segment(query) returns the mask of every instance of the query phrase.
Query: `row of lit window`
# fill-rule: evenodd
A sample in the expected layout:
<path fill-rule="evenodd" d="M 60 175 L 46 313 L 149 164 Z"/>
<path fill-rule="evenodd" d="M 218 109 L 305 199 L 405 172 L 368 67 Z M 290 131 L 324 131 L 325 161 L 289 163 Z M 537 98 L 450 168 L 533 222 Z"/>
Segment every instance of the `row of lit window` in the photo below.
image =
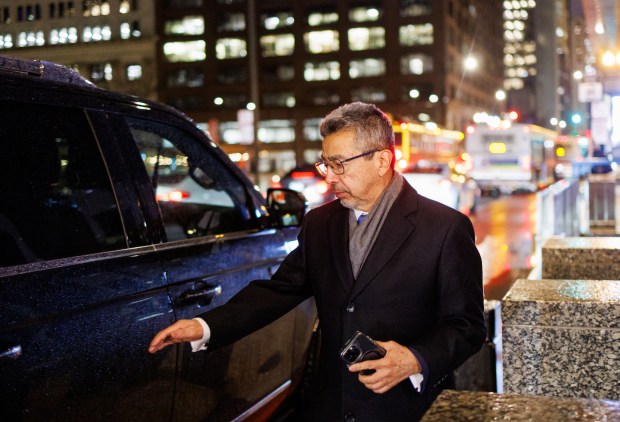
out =
<path fill-rule="evenodd" d="M 202 40 L 188 41 L 166 42 L 163 47 L 166 58 L 171 62 L 189 62 L 205 60 L 206 56 L 206 42 Z M 385 47 L 385 29 L 380 27 L 372 28 L 353 28 L 348 31 L 348 46 L 351 51 L 360 51 L 381 48 Z M 337 31 L 325 30 L 327 31 L 316 31 L 304 34 L 305 47 L 307 52 L 315 54 L 335 52 L 340 50 L 339 35 Z M 286 56 L 294 54 L 295 42 L 293 34 L 281 34 L 279 35 L 268 35 L 260 38 L 261 53 L 263 57 Z M 433 45 L 433 28 L 431 24 L 422 24 L 420 25 L 408 25 L 400 28 L 400 44 L 404 46 Z M 241 38 L 221 38 L 216 41 L 215 50 L 217 59 L 230 59 L 246 57 L 248 53 L 246 40 Z"/>
<path fill-rule="evenodd" d="M 338 80 L 342 77 L 340 63 L 336 61 L 328 61 L 326 62 L 305 62 L 303 76 L 305 81 L 321 81 Z M 349 62 L 348 74 L 351 79 L 383 76 L 386 72 L 386 61 L 381 58 L 366 58 Z M 167 87 L 182 87 L 197 88 L 205 85 L 205 75 L 201 70 L 191 69 L 180 69 L 170 72 L 167 78 Z M 402 75 L 419 75 L 431 73 L 433 69 L 433 61 L 431 56 L 423 54 L 410 54 L 401 57 L 400 70 Z M 260 74 L 263 82 L 284 82 L 293 80 L 295 76 L 294 66 L 281 64 L 274 66 L 269 66 L 261 70 Z M 217 82 L 221 84 L 243 84 L 248 80 L 244 66 L 236 68 L 228 68 L 217 74 Z M 412 99 L 417 99 L 420 93 L 413 90 L 410 94 Z"/>
<path fill-rule="evenodd" d="M 509 10 L 516 10 L 528 8 L 535 8 L 536 6 L 536 1 L 534 0 L 504 0 L 503 5 L 504 9 Z"/>
<path fill-rule="evenodd" d="M 49 19 L 62 18 L 66 17 L 71 18 L 76 16 L 76 9 L 74 1 L 60 1 L 48 3 L 48 15 Z M 111 14 L 111 8 L 109 0 L 84 0 L 82 3 L 82 14 L 84 17 L 93 16 L 105 16 Z M 15 22 L 36 21 L 43 19 L 41 5 L 37 3 L 23 6 L 17 6 L 15 10 Z M 125 14 L 137 9 L 138 5 L 138 0 L 120 0 L 118 3 L 118 13 Z M 0 10 L 0 22 L 7 24 L 13 22 L 13 17 L 10 7 L 2 7 Z"/>
<path fill-rule="evenodd" d="M 410 17 L 431 15 L 431 0 L 400 0 L 399 12 L 401 17 Z M 282 11 L 275 13 L 261 14 L 261 23 L 267 29 L 274 29 L 293 25 L 294 21 L 294 17 L 291 11 Z M 356 22 L 376 21 L 383 15 L 383 9 L 376 7 L 354 7 L 348 11 L 349 21 Z M 329 11 L 323 10 L 319 12 L 312 12 L 308 13 L 307 20 L 309 25 L 322 25 L 337 22 L 339 18 L 335 10 Z M 177 10 L 189 8 L 198 8 L 204 6 L 204 0 L 167 0 L 163 7 L 168 10 Z M 217 0 L 218 5 L 223 5 L 227 6 L 235 4 L 243 4 L 244 0 Z"/>
<path fill-rule="evenodd" d="M 88 70 L 87 78 L 96 83 L 105 81 L 109 82 L 114 79 L 113 65 L 109 62 L 99 63 L 92 64 Z M 125 78 L 129 81 L 135 81 L 142 78 L 142 66 L 138 64 L 133 64 L 125 66 Z M 76 66 L 74 66 L 74 70 L 80 72 L 80 69 Z"/>
<path fill-rule="evenodd" d="M 20 48 L 25 47 L 39 47 L 48 44 L 52 45 L 63 44 L 74 44 L 78 42 L 78 29 L 75 27 L 65 27 L 67 28 L 54 29 L 50 30 L 47 41 L 43 31 L 25 31 L 18 33 L 17 38 L 15 42 L 12 34 L 0 34 L 0 49 L 8 49 L 16 47 Z M 110 41 L 113 37 L 110 25 L 103 25 L 101 26 L 87 26 L 82 29 L 82 42 L 88 43 L 91 42 Z M 139 38 L 141 34 L 139 27 L 139 21 L 131 23 L 122 23 L 120 26 L 120 38 L 124 40 L 132 38 Z"/>

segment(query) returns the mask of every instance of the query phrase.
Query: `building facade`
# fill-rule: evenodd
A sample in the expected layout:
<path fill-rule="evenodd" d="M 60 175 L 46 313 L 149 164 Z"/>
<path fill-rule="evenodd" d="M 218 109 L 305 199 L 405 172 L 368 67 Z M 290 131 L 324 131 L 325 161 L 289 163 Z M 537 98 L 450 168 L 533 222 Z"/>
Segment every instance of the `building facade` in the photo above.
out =
<path fill-rule="evenodd" d="M 154 7 L 153 0 L 107 0 L 41 1 L 7 0 L 0 5 L 0 53 L 17 57 L 51 61 L 72 67 L 98 86 L 157 100 L 156 83 L 156 43 Z"/>
<path fill-rule="evenodd" d="M 284 3 L 280 0 L 107 0 L 51 1 L 8 0 L 0 8 L 0 54 L 54 61 L 74 68 L 99 86 L 163 101 L 187 113 L 216 140 L 231 157 L 251 175 L 266 175 L 256 183 L 265 189 L 272 174 L 282 174 L 297 164 L 315 162 L 320 154 L 321 140 L 318 128 L 322 116 L 339 105 L 351 101 L 374 102 L 396 120 L 434 124 L 447 129 L 462 130 L 477 112 L 500 113 L 505 105 L 494 98 L 503 81 L 502 3 L 477 0 L 312 0 Z"/>
<path fill-rule="evenodd" d="M 251 173 L 269 174 L 280 173 L 302 162 L 313 163 L 319 157 L 321 145 L 318 125 L 325 114 L 342 103 L 360 101 L 375 103 L 397 120 L 434 123 L 448 129 L 462 130 L 477 111 L 497 112 L 499 106 L 494 94 L 502 85 L 502 2 L 442 0 L 309 0 L 285 3 L 279 0 L 168 0 L 158 3 L 159 63 L 158 91 L 161 100 L 184 110 L 207 129 L 220 145 Z M 465 69 L 464 63 L 468 57 L 478 65 Z"/>

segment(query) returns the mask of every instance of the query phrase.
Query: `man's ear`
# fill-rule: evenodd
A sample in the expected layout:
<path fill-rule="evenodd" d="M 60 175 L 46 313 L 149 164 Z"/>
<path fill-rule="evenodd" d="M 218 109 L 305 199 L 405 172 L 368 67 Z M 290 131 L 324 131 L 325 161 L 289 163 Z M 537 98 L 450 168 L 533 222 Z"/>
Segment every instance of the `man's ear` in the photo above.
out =
<path fill-rule="evenodd" d="M 392 169 L 391 165 L 392 159 L 392 154 L 390 150 L 383 150 L 378 152 L 379 156 L 379 176 L 383 176 Z"/>

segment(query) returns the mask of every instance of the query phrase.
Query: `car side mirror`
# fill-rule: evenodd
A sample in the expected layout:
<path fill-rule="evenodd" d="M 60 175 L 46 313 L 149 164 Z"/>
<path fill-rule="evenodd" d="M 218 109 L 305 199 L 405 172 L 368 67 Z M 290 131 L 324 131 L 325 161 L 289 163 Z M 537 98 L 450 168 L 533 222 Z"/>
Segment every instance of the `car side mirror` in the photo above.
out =
<path fill-rule="evenodd" d="M 300 226 L 306 211 L 306 198 L 299 192 L 291 189 L 283 188 L 268 188 L 266 197 L 268 209 L 272 223 L 280 227 Z"/>

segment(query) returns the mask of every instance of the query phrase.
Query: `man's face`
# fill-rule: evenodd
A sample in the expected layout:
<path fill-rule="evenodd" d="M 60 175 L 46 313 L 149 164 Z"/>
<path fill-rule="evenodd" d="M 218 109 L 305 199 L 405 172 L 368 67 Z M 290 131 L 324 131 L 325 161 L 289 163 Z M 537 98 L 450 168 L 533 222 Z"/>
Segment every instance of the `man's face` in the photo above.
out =
<path fill-rule="evenodd" d="M 380 170 L 379 152 L 372 154 L 370 161 L 365 156 L 344 163 L 344 173 L 340 175 L 335 174 L 332 169 L 328 169 L 326 180 L 331 186 L 333 191 L 344 207 L 365 211 L 369 211 L 372 207 L 383 190 L 384 186 L 381 182 Z M 322 144 L 322 159 L 327 163 L 337 160 L 345 160 L 365 152 L 355 146 L 355 133 L 351 131 L 341 131 L 325 137 Z"/>

